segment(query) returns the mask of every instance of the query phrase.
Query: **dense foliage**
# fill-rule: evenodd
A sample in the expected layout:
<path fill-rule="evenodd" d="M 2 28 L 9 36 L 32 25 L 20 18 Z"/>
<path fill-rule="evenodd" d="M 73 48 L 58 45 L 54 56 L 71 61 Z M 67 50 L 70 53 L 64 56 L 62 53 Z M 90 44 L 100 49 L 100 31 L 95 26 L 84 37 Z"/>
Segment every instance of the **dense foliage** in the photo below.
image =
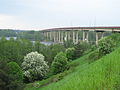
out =
<path fill-rule="evenodd" d="M 22 65 L 24 72 L 25 77 L 28 78 L 29 81 L 39 80 L 43 78 L 46 74 L 48 72 L 48 68 L 49 68 L 47 64 L 44 60 L 44 56 L 43 55 L 38 53 L 39 52 L 30 52 L 32 53 L 28 53 L 24 58 L 24 60 L 22 64 Z"/>
<path fill-rule="evenodd" d="M 24 32 L 19 32 L 17 35 L 18 38 L 25 39 L 33 41 L 40 41 L 44 40 L 44 38 L 41 32 L 37 31 L 22 31 Z"/>
<path fill-rule="evenodd" d="M 91 45 L 89 43 L 85 42 L 81 42 L 77 43 L 74 47 L 75 49 L 74 54 L 74 58 L 78 58 L 83 55 L 84 55 L 84 52 L 91 48 Z"/>
<path fill-rule="evenodd" d="M 70 60 L 72 60 L 76 59 L 74 58 L 75 54 L 74 56 L 75 49 L 73 48 L 68 48 L 67 50 L 66 48 L 65 54 L 66 52 L 66 56 L 70 62 Z"/>
<path fill-rule="evenodd" d="M 11 62 L 7 63 L 7 67 L 6 65 L 7 69 L 8 67 L 7 72 L 10 76 L 14 77 L 15 80 L 16 78 L 17 82 L 23 82 L 23 74 L 22 70 L 19 65 L 15 62 Z"/>
<path fill-rule="evenodd" d="M 11 62 L 7 64 L 8 63 L 4 60 L 1 60 L 0 58 L 0 90 L 22 90 L 24 86 L 23 82 L 22 84 L 23 75 L 21 70 L 18 64 L 17 66 L 17 63 L 13 62 Z"/>
<path fill-rule="evenodd" d="M 7 39 L 3 38 L 0 40 L 0 59 L 7 60 L 8 61 L 12 61 L 17 62 L 20 66 L 21 62 L 22 64 L 23 58 L 27 53 L 31 52 L 33 48 L 32 47 L 32 43 L 30 41 L 24 40 L 19 39 L 15 40 L 11 38 L 10 40 L 5 40 Z"/>
<path fill-rule="evenodd" d="M 53 74 L 56 74 L 62 72 L 66 69 L 67 69 L 67 62 L 68 64 L 67 58 L 65 54 L 66 53 L 61 52 L 59 53 L 55 56 L 55 57 L 53 62 L 51 66 Z"/>
<path fill-rule="evenodd" d="M 99 52 L 101 55 L 105 55 L 108 54 L 113 51 L 115 47 L 115 43 L 114 42 L 111 38 L 112 37 L 105 37 L 107 38 L 103 38 L 103 39 L 99 41 L 99 45 L 98 46 Z"/>
<path fill-rule="evenodd" d="M 35 51 L 39 52 L 37 53 L 42 53 L 45 57 L 45 61 L 47 61 L 50 66 L 51 64 L 54 59 L 54 58 L 57 54 L 58 53 L 62 51 L 64 52 L 65 51 L 65 47 L 63 45 L 59 44 L 54 44 L 47 46 L 43 44 L 42 44 L 39 42 L 35 42 L 34 49 L 35 47 Z"/>
<path fill-rule="evenodd" d="M 66 40 L 68 41 L 64 41 L 64 47 L 67 48 L 72 48 L 74 45 L 73 40 Z"/>
<path fill-rule="evenodd" d="M 3 30 L 5 29 L 1 30 L 0 31 L 0 37 L 16 37 L 17 35 L 15 31 L 9 29 Z"/>

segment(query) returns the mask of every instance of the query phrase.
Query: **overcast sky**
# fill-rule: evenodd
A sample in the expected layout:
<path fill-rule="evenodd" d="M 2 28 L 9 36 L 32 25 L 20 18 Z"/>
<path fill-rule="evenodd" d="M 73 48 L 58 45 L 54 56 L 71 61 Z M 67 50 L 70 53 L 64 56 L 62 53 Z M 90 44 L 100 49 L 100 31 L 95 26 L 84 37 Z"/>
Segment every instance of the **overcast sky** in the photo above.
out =
<path fill-rule="evenodd" d="M 37 30 L 41 29 L 57 27 L 82 26 L 119 26 L 120 24 L 120 0 L 0 0 L 0 28 L 19 29 L 33 29 Z"/>

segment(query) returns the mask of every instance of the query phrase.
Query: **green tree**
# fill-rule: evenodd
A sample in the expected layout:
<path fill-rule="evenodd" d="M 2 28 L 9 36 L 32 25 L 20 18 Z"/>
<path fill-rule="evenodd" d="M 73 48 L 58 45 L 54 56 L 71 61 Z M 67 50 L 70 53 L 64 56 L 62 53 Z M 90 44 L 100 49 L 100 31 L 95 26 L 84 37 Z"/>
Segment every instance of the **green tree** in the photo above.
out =
<path fill-rule="evenodd" d="M 28 41 L 29 40 L 25 40 L 19 39 L 15 40 L 11 38 L 10 40 L 7 40 L 3 38 L 0 40 L 0 58 L 4 60 L 17 62 L 20 66 L 23 61 L 23 59 L 25 55 L 33 50 L 33 46 L 32 42 Z"/>
<path fill-rule="evenodd" d="M 55 56 L 60 52 L 64 52 L 65 50 L 64 46 L 60 44 L 53 44 L 49 46 L 48 47 L 49 53 L 47 54 L 48 56 L 47 55 L 47 60 L 49 60 L 50 64 L 52 63 Z"/>
<path fill-rule="evenodd" d="M 100 55 L 104 55 L 108 54 L 114 50 L 116 45 L 115 44 L 111 37 L 107 37 L 105 38 L 104 38 L 99 41 L 98 48 Z"/>
<path fill-rule="evenodd" d="M 67 57 L 69 61 L 72 60 L 76 59 L 74 58 L 75 48 L 68 48 L 68 50 L 67 48 L 65 52 Z"/>
<path fill-rule="evenodd" d="M 53 60 L 51 67 L 53 75 L 54 74 L 56 74 L 62 72 L 66 69 L 67 69 L 67 62 L 68 64 L 67 58 L 65 53 L 61 52 L 59 53 L 55 56 L 54 61 Z"/>
<path fill-rule="evenodd" d="M 16 76 L 20 74 L 14 75 L 16 74 L 11 74 L 11 72 L 15 72 L 13 71 L 10 72 L 9 69 L 12 67 L 8 67 L 9 65 L 8 66 L 6 60 L 0 60 L 0 90 L 23 90 L 24 86 L 24 85 L 21 80 L 20 82 L 18 78 L 15 78 L 20 76 Z M 13 70 L 12 68 L 11 70 Z"/>
<path fill-rule="evenodd" d="M 36 52 L 43 54 L 45 57 L 45 61 L 47 61 L 50 66 L 54 58 L 57 54 L 58 53 L 62 51 L 64 52 L 65 50 L 64 46 L 60 44 L 58 44 L 46 45 L 39 43 L 41 42 L 35 42 L 34 47 L 34 51 L 38 51 Z"/>
<path fill-rule="evenodd" d="M 75 45 L 74 44 L 72 40 L 66 40 L 68 41 L 64 41 L 64 43 L 63 43 L 65 48 L 71 48 Z"/>
<path fill-rule="evenodd" d="M 85 42 L 81 42 L 77 43 L 74 47 L 75 49 L 74 54 L 74 58 L 78 58 L 84 54 L 84 52 L 88 50 L 91 46 L 89 43 Z"/>
<path fill-rule="evenodd" d="M 7 66 L 8 70 L 7 68 L 7 73 L 11 76 L 15 78 L 18 82 L 22 82 L 23 80 L 23 74 L 22 70 L 19 65 L 15 62 L 9 62 L 8 64 L 7 62 Z"/>

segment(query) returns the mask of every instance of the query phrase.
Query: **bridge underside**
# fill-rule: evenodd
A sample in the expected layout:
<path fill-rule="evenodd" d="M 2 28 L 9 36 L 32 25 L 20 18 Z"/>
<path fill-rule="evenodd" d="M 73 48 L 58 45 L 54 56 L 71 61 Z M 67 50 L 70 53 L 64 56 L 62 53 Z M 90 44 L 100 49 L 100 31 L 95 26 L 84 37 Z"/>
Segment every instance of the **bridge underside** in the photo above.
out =
<path fill-rule="evenodd" d="M 74 42 L 72 43 L 78 43 L 80 41 L 84 41 L 89 42 L 89 31 L 91 31 L 95 32 L 95 43 L 98 44 L 99 39 L 103 38 L 104 37 L 104 33 L 108 31 L 113 33 L 118 32 L 120 32 L 120 27 L 70 27 L 72 28 L 68 27 L 70 28 L 60 28 L 46 29 L 41 31 L 46 39 L 46 40 L 55 42 L 59 43 L 63 43 L 64 41 L 71 40 Z M 82 34 L 81 36 L 80 32 L 81 30 Z M 79 37 L 82 36 L 82 38 Z"/>

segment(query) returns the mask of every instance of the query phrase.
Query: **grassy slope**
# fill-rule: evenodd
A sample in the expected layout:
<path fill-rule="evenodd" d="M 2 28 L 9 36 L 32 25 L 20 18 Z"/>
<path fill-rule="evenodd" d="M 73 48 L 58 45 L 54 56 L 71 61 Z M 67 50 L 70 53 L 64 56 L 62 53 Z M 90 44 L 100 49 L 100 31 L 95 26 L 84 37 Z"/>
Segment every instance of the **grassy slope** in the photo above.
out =
<path fill-rule="evenodd" d="M 87 56 L 84 56 L 81 58 L 72 62 L 71 64 L 78 63 L 80 63 L 79 66 L 76 67 L 74 72 L 69 74 L 70 75 L 65 76 L 64 79 L 61 80 L 55 83 L 50 84 L 47 86 L 45 86 L 41 88 L 26 88 L 26 90 L 28 89 L 29 90 L 115 90 L 113 89 L 117 88 L 117 90 L 120 90 L 120 85 L 119 87 L 120 83 L 120 48 L 110 54 L 107 55 L 103 57 L 99 60 L 92 63 L 93 64 L 89 64 L 85 61 L 87 61 Z"/>

